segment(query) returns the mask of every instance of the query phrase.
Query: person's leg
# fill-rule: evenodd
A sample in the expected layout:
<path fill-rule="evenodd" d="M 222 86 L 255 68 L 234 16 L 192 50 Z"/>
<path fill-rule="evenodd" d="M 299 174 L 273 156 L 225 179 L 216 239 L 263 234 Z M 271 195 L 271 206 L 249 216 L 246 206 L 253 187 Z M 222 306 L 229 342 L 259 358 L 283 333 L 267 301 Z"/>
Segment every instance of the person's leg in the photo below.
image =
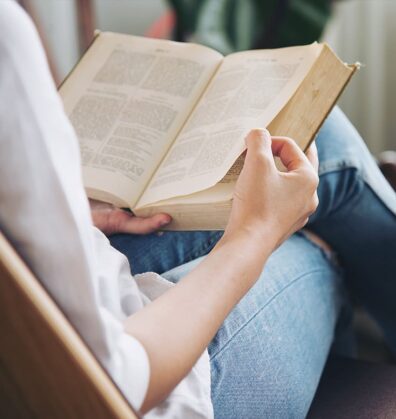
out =
<path fill-rule="evenodd" d="M 396 295 L 396 195 L 380 172 L 360 137 L 356 131 L 339 109 L 335 109 L 326 122 L 317 139 L 320 164 L 320 184 L 318 192 L 320 202 L 317 212 L 311 217 L 309 228 L 324 239 L 337 252 L 345 273 L 346 280 L 354 295 L 358 297 L 368 310 L 383 328 L 389 343 L 396 354 L 396 307 L 394 303 Z"/>
<path fill-rule="evenodd" d="M 313 398 L 333 341 L 337 319 L 346 300 L 339 270 L 319 248 L 301 235 L 294 235 L 271 255 L 258 282 L 231 312 L 209 347 L 212 376 L 212 397 L 216 418 L 304 418 Z M 165 277 L 175 282 L 185 275 L 199 260 L 165 273 Z"/>
<path fill-rule="evenodd" d="M 149 271 L 153 271 L 159 274 L 163 273 L 207 254 L 215 245 L 221 236 L 223 232 L 215 231 L 194 231 L 192 232 L 162 232 L 145 235 L 118 234 L 109 237 L 112 246 L 127 256 L 129 260 L 133 274 L 137 274 Z"/>
<path fill-rule="evenodd" d="M 312 217 L 311 228 L 316 229 L 317 222 L 331 225 L 331 220 L 339 207 L 353 206 L 351 198 L 357 183 L 362 182 L 368 186 L 360 191 L 360 195 L 369 199 L 374 198 L 378 206 L 375 217 L 371 217 L 371 224 L 375 230 L 377 219 L 388 218 L 390 207 L 395 214 L 396 210 L 395 195 L 380 172 L 360 137 L 356 131 L 337 107 L 330 115 L 319 133 L 317 141 L 320 163 L 320 175 L 321 181 L 319 187 L 320 204 L 317 213 Z M 165 232 L 151 234 L 147 236 L 127 235 L 114 235 L 110 239 L 113 246 L 127 255 L 131 263 L 133 273 L 140 273 L 144 271 L 151 270 L 161 273 L 194 259 L 209 252 L 221 236 L 221 232 Z M 373 197 L 370 188 L 376 192 Z M 356 207 L 354 212 L 359 212 L 360 208 Z"/>
<path fill-rule="evenodd" d="M 320 182 L 318 190 L 320 201 L 317 212 L 311 217 L 309 228 L 327 241 L 338 253 L 347 273 L 347 277 L 354 291 L 385 330 L 389 341 L 396 352 L 396 342 L 394 322 L 396 315 L 393 300 L 396 293 L 396 239 L 396 195 L 382 175 L 359 135 L 340 110 L 336 108 L 330 115 L 319 133 L 317 140 L 320 164 Z M 175 233 L 169 232 L 161 236 L 151 235 L 146 237 L 128 236 L 113 237 L 112 244 L 128 256 L 135 272 L 153 270 L 160 273 L 193 259 L 210 251 L 221 236 L 221 232 L 197 232 Z"/>

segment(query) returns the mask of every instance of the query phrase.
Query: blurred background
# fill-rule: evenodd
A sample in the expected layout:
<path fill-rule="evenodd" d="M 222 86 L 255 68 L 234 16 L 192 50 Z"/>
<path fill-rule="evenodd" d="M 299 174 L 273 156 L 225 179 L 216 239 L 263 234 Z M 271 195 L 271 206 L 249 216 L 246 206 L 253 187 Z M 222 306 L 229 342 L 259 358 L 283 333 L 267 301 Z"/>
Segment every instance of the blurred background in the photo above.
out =
<path fill-rule="evenodd" d="M 256 47 L 277 47 L 311 42 L 316 39 L 325 40 L 331 45 L 343 60 L 351 63 L 357 61 L 364 65 L 341 99 L 340 105 L 363 136 L 373 154 L 377 155 L 384 150 L 396 150 L 396 25 L 396 0 L 189 0 L 20 0 L 21 4 L 31 13 L 39 28 L 47 49 L 55 79 L 59 83 L 73 67 L 91 40 L 94 28 L 102 30 L 201 42 L 216 48 L 224 53 Z"/>

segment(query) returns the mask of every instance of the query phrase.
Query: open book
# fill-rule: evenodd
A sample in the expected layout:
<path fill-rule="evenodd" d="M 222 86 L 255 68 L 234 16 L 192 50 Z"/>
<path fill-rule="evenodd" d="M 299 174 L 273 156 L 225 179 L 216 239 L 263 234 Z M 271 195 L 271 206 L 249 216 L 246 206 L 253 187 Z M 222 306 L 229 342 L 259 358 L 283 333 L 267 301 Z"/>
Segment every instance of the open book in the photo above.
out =
<path fill-rule="evenodd" d="M 315 43 L 311 45 L 273 50 L 257 50 L 235 53 L 226 57 L 204 46 L 111 33 L 100 33 L 60 89 L 66 110 L 79 138 L 82 158 L 84 183 L 89 197 L 130 208 L 136 215 L 148 215 L 158 212 L 168 212 L 174 219 L 168 228 L 174 230 L 224 229 L 231 207 L 234 186 L 243 164 L 241 156 L 245 148 L 244 138 L 252 128 L 267 127 L 272 134 L 292 137 L 303 150 L 307 148 L 358 66 L 343 64 L 327 45 Z"/>

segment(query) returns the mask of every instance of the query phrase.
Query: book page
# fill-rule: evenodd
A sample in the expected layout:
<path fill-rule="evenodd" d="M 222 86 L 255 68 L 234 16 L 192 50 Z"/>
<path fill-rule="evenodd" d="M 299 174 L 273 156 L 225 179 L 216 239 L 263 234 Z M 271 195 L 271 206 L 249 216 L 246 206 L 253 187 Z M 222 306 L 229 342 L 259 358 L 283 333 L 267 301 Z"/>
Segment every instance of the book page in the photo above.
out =
<path fill-rule="evenodd" d="M 82 158 L 84 183 L 90 197 L 105 200 L 120 206 L 133 207 L 155 170 L 174 140 L 223 58 L 221 54 L 203 46 L 108 33 L 101 33 L 62 87 L 60 91 L 67 112 L 79 138 Z"/>
<path fill-rule="evenodd" d="M 245 148 L 245 137 L 253 127 L 266 127 L 283 108 L 301 84 L 321 52 L 322 46 L 316 43 L 311 45 L 273 50 L 260 50 L 235 53 L 226 57 L 173 145 L 138 203 L 138 207 L 177 196 L 192 194 L 211 187 L 221 180 Z"/>
<path fill-rule="evenodd" d="M 172 223 L 164 228 L 166 230 L 221 230 L 226 226 L 231 208 L 231 200 L 228 185 L 218 184 L 213 187 L 196 193 L 157 202 L 151 206 L 139 208 L 134 210 L 136 215 L 145 217 L 153 215 L 159 212 L 164 212 L 172 215 Z"/>

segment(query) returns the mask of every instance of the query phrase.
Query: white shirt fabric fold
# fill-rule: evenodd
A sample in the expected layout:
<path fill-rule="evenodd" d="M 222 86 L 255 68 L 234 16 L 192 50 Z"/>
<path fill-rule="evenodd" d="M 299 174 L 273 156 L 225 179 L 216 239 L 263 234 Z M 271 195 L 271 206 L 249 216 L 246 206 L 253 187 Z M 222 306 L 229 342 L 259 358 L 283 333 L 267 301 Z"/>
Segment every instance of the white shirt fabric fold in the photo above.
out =
<path fill-rule="evenodd" d="M 139 341 L 124 332 L 123 321 L 169 287 L 168 282 L 154 274 L 143 275 L 136 282 L 131 275 L 127 259 L 110 245 L 106 237 L 92 226 L 90 211 L 82 183 L 78 143 L 73 130 L 63 111 L 62 105 L 52 81 L 37 34 L 29 18 L 13 0 L 0 0 L 0 227 L 72 323 L 101 363 L 136 409 L 141 407 L 147 391 L 150 374 L 149 360 L 146 351 Z M 161 405 L 149 412 L 148 417 L 197 418 L 213 417 L 210 395 L 210 373 L 208 357 L 206 352 L 190 373 Z M 148 295 L 143 292 L 147 287 Z"/>

